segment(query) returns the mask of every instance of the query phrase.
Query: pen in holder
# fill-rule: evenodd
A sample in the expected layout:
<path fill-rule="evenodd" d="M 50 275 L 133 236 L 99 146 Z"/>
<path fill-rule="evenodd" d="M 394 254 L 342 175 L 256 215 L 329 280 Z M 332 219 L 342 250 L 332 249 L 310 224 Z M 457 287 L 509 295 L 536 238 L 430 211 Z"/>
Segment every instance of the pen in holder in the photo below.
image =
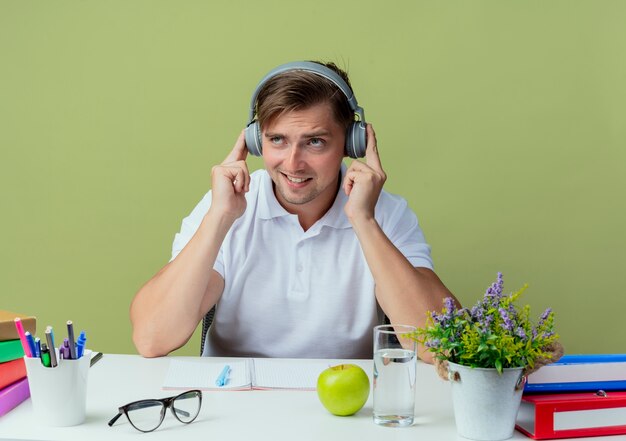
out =
<path fill-rule="evenodd" d="M 77 359 L 60 359 L 57 348 L 56 356 L 58 363 L 57 368 L 45 367 L 40 358 L 24 357 L 33 408 L 36 422 L 50 426 L 64 427 L 81 424 L 85 419 L 87 382 L 91 356 L 91 350 L 84 350 L 83 356 Z"/>

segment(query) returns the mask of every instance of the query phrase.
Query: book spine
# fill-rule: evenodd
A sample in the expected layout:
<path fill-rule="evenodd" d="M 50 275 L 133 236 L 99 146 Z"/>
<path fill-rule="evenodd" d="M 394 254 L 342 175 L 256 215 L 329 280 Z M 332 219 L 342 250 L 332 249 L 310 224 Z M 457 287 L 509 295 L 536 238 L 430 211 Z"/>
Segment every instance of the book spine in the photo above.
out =
<path fill-rule="evenodd" d="M 622 381 L 611 381 L 589 382 L 548 383 L 527 383 L 524 388 L 524 393 L 542 393 L 565 392 L 582 392 L 603 390 L 608 391 L 619 391 L 626 390 L 626 380 Z"/>
<path fill-rule="evenodd" d="M 21 319 L 24 330 L 30 332 L 32 336 L 36 334 L 36 318 L 8 312 L 9 311 L 0 310 L 0 341 L 14 340 L 19 338 L 15 325 L 14 318 L 18 317 Z"/>
<path fill-rule="evenodd" d="M 25 400 L 30 397 L 30 392 L 27 377 L 1 390 L 0 391 L 0 416 L 4 415 L 16 407 Z"/>
<path fill-rule="evenodd" d="M 27 373 L 26 372 L 25 363 L 23 357 L 15 360 L 3 363 L 0 363 L 0 390 L 11 384 L 21 379 L 26 377 Z"/>
<path fill-rule="evenodd" d="M 626 354 L 577 354 L 573 355 L 565 355 L 560 359 L 554 363 L 552 363 L 553 365 L 572 364 L 605 363 L 626 362 Z"/>
<path fill-rule="evenodd" d="M 17 340 L 11 340 L 0 342 L 0 363 L 15 360 L 24 356 L 24 351 L 21 344 L 21 342 L 18 338 Z"/>

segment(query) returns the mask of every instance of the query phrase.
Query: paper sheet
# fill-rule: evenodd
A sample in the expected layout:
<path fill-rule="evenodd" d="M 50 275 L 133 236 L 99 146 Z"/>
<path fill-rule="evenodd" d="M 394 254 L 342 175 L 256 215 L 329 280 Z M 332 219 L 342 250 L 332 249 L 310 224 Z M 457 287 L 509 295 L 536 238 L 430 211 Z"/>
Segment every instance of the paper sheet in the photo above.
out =
<path fill-rule="evenodd" d="M 291 389 L 316 390 L 318 375 L 332 364 L 327 361 L 300 359 L 298 360 L 280 360 L 268 358 L 256 358 L 253 360 L 254 368 L 254 387 L 261 389 Z"/>
<path fill-rule="evenodd" d="M 163 385 L 163 389 L 204 389 L 227 390 L 246 389 L 251 387 L 249 371 L 249 364 L 247 360 L 223 362 L 209 361 L 199 361 L 171 360 Z M 227 363 L 230 367 L 230 371 L 227 384 L 222 387 L 216 386 L 215 381 Z"/>

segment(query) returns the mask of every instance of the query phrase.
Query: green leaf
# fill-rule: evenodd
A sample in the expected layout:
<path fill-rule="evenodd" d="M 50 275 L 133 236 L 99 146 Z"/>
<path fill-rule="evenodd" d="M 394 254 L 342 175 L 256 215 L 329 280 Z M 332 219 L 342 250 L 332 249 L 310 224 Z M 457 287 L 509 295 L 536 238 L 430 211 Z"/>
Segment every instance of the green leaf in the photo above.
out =
<path fill-rule="evenodd" d="M 503 368 L 501 359 L 496 359 L 495 362 L 495 366 L 497 370 L 500 374 L 503 372 Z"/>

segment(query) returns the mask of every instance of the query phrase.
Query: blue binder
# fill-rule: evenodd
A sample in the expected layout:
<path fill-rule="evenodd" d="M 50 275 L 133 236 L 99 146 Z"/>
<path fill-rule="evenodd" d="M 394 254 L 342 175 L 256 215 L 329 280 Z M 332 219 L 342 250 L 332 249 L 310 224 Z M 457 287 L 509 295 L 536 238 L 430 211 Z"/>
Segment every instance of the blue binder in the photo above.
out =
<path fill-rule="evenodd" d="M 585 381 L 584 376 L 579 377 L 579 381 L 547 382 L 533 382 L 531 374 L 524 388 L 524 393 L 544 393 L 567 392 L 598 391 L 598 390 L 611 391 L 615 391 L 619 390 L 626 391 L 626 354 L 604 354 L 584 355 L 566 355 L 556 362 L 541 369 L 544 369 L 550 366 L 563 366 L 565 371 L 569 365 L 589 365 L 590 372 L 593 372 L 593 365 L 597 364 L 612 363 L 623 363 L 623 375 L 620 379 Z"/>

